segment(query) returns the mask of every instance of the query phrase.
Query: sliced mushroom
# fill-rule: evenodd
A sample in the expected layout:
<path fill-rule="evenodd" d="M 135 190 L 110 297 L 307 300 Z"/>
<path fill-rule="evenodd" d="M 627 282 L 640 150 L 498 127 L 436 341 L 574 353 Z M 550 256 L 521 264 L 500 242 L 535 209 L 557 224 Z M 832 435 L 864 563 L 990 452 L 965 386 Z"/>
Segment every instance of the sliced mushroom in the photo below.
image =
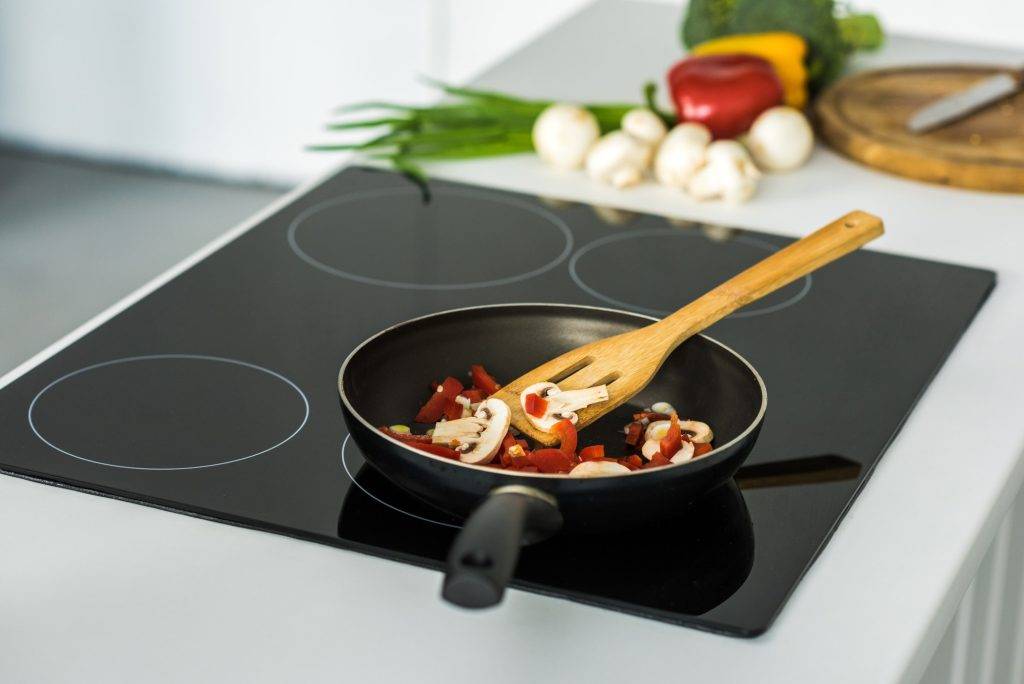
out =
<path fill-rule="evenodd" d="M 577 411 L 590 405 L 608 400 L 607 385 L 602 385 L 585 389 L 561 391 L 556 384 L 548 382 L 541 382 L 527 387 L 520 395 L 521 406 L 532 424 L 540 430 L 550 432 L 554 425 L 562 420 L 570 420 L 574 425 L 579 421 Z M 540 417 L 533 416 L 526 412 L 526 397 L 531 394 L 536 394 L 547 401 L 548 405 L 544 415 Z"/>
<path fill-rule="evenodd" d="M 645 459 L 650 460 L 657 454 L 660 453 L 660 440 L 646 440 L 641 449 L 641 453 Z"/>
<path fill-rule="evenodd" d="M 500 449 L 502 441 L 509 428 L 511 415 L 508 406 L 499 399 L 490 398 L 482 401 L 473 416 L 435 424 L 431 442 L 453 447 L 459 454 L 461 461 L 474 464 L 482 464 L 490 462 Z"/>
<path fill-rule="evenodd" d="M 659 441 L 666 436 L 667 432 L 671 425 L 671 420 L 661 420 L 650 423 L 647 428 L 644 436 L 646 441 Z"/>
<path fill-rule="evenodd" d="M 585 461 L 574 467 L 569 473 L 569 477 L 587 478 L 607 476 L 624 474 L 630 472 L 629 468 L 619 463 L 613 461 L 593 460 Z"/>
<path fill-rule="evenodd" d="M 688 441 L 683 441 L 681 447 L 669 460 L 673 463 L 682 463 L 693 459 L 695 451 L 694 444 Z"/>
<path fill-rule="evenodd" d="M 709 425 L 703 422 L 691 420 L 680 421 L 680 429 L 690 437 L 690 441 L 697 443 L 710 443 L 713 438 L 713 433 Z"/>
<path fill-rule="evenodd" d="M 667 402 L 662 401 L 660 402 L 656 402 L 650 407 L 653 412 L 669 415 L 676 412 L 675 408 Z"/>

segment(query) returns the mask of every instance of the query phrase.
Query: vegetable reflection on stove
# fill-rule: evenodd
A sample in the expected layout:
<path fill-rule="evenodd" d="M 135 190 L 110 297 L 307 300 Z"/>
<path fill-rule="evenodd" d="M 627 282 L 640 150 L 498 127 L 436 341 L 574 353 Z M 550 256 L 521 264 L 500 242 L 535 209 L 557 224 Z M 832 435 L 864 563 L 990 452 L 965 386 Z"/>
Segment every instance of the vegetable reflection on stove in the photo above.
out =
<path fill-rule="evenodd" d="M 724 602 L 744 584 L 754 563 L 754 530 L 741 490 L 853 480 L 860 476 L 861 464 L 841 456 L 828 454 L 746 466 L 739 470 L 734 480 L 682 508 L 678 515 L 657 525 L 597 536 L 563 534 L 523 550 L 513 585 L 528 589 L 533 586 L 562 589 L 584 602 L 587 595 L 599 595 L 653 612 L 666 611 L 700 616 Z M 351 487 L 345 495 L 339 519 L 339 535 L 374 548 L 385 548 L 407 561 L 439 569 L 458 525 L 458 521 L 405 493 L 365 463 L 355 476 L 359 486 Z"/>

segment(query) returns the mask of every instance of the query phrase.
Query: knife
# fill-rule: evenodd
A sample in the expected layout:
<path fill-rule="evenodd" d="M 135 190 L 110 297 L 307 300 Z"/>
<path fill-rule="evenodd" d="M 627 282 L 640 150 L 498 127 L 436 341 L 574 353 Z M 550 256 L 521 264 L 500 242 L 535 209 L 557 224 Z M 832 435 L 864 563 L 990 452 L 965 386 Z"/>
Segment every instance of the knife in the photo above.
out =
<path fill-rule="evenodd" d="M 920 134 L 951 123 L 1021 90 L 1024 86 L 1024 70 L 1001 73 L 984 79 L 964 90 L 944 97 L 923 107 L 911 116 L 906 125 L 908 131 L 915 134 Z"/>

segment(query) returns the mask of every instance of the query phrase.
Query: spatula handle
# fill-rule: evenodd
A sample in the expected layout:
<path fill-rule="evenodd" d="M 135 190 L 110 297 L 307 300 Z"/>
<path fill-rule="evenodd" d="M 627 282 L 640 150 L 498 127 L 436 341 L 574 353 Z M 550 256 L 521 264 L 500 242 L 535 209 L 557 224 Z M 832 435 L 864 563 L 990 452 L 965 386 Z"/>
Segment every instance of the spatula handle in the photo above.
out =
<path fill-rule="evenodd" d="M 882 219 L 862 211 L 853 211 L 771 255 L 672 314 L 654 326 L 673 336 L 675 345 L 710 326 L 736 310 L 773 292 L 880 236 L 884 231 Z"/>

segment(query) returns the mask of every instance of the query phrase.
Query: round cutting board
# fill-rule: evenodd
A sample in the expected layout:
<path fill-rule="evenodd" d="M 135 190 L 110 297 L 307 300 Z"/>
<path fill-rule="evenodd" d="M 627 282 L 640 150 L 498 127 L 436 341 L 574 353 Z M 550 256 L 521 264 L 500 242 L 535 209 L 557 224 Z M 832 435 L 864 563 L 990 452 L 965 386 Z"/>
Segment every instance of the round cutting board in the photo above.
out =
<path fill-rule="evenodd" d="M 840 80 L 824 92 L 814 106 L 820 134 L 828 144 L 843 154 L 877 169 L 923 181 L 989 191 L 1024 192 L 1024 94 L 1019 93 L 947 126 L 924 134 L 914 135 L 905 130 L 905 123 L 915 111 L 938 98 L 965 89 L 980 79 L 1005 71 L 993 66 L 949 65 L 897 68 L 862 72 Z"/>

